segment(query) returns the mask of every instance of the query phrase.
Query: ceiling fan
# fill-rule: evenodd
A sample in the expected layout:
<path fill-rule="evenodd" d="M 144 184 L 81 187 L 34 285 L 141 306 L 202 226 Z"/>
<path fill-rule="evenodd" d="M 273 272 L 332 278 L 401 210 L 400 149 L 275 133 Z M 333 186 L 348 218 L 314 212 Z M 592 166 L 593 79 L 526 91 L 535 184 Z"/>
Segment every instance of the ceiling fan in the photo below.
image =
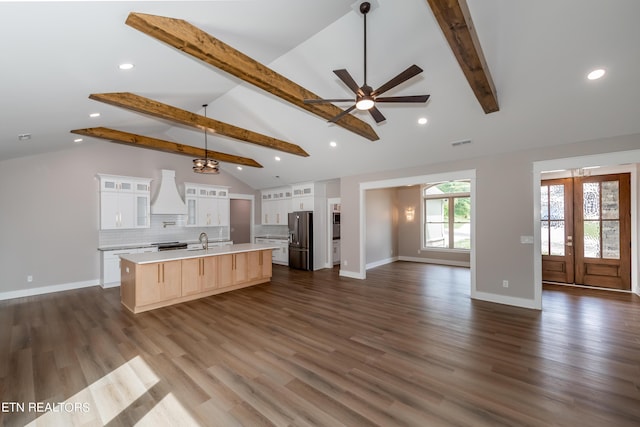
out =
<path fill-rule="evenodd" d="M 359 9 L 364 17 L 364 83 L 360 88 L 346 69 L 341 69 L 332 71 L 356 94 L 355 104 L 329 120 L 334 123 L 355 109 L 362 110 L 368 110 L 371 115 L 378 124 L 386 119 L 376 107 L 376 103 L 424 103 L 429 99 L 430 95 L 379 97 L 384 93 L 424 71 L 421 68 L 414 64 L 375 90 L 367 84 L 367 49 L 366 26 L 366 16 L 372 5 L 368 2 L 362 2 Z M 354 102 L 353 98 L 349 99 L 305 99 L 304 103 L 310 104 L 317 103 L 350 102 Z"/>

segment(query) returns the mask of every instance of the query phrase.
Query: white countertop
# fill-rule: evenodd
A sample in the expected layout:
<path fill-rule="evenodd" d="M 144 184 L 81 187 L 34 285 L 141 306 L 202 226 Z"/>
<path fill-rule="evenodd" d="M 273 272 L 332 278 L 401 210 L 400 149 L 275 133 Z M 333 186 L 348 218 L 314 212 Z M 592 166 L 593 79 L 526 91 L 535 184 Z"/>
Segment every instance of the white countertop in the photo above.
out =
<path fill-rule="evenodd" d="M 100 251 L 123 250 L 141 248 L 155 247 L 159 243 L 133 243 L 129 244 L 121 244 L 107 245 L 99 246 L 98 249 Z M 229 239 L 209 239 L 209 243 L 231 242 Z M 181 241 L 180 243 L 192 244 L 199 243 L 199 240 L 189 240 L 185 241 Z"/>
<path fill-rule="evenodd" d="M 201 249 L 193 249 L 175 250 L 123 255 L 119 258 L 138 264 L 144 264 L 171 261 L 186 259 L 237 253 L 254 251 L 258 250 L 275 249 L 280 249 L 272 244 L 259 244 L 245 243 L 243 244 L 226 245 L 221 247 L 211 247 L 207 250 Z"/>

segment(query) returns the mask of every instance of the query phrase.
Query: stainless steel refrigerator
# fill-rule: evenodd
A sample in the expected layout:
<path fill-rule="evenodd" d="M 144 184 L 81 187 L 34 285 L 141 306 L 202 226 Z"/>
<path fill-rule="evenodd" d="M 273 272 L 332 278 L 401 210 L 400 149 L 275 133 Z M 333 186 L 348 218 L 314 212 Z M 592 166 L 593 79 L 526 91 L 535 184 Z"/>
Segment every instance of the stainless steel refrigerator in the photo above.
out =
<path fill-rule="evenodd" d="M 313 211 L 298 211 L 288 214 L 289 242 L 289 267 L 292 268 L 313 271 Z"/>

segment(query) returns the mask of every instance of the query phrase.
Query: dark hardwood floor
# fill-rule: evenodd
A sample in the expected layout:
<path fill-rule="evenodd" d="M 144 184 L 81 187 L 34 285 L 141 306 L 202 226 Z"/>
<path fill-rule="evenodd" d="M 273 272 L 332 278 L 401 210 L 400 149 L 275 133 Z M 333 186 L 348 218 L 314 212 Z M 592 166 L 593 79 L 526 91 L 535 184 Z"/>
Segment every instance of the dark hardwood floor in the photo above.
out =
<path fill-rule="evenodd" d="M 399 262 L 367 271 L 367 281 L 339 277 L 337 269 L 308 273 L 275 266 L 273 282 L 133 316 L 119 304 L 119 289 L 92 288 L 0 302 L 0 420 L 3 425 L 107 425 L 314 426 L 553 426 L 640 426 L 640 297 L 630 294 L 547 286 L 543 293 L 543 312 L 470 300 L 468 269 Z"/>

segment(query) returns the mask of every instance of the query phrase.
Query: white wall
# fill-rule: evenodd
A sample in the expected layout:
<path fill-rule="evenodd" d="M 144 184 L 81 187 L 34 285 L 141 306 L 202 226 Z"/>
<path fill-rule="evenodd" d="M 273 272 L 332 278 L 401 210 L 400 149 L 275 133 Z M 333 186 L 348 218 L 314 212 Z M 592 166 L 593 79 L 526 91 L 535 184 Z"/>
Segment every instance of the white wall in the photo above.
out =
<path fill-rule="evenodd" d="M 184 181 L 229 186 L 233 193 L 254 194 L 255 190 L 224 172 L 216 176 L 201 176 L 191 172 L 191 158 L 104 142 L 87 142 L 67 150 L 41 155 L 13 159 L 0 162 L 0 278 L 0 299 L 28 294 L 32 288 L 38 288 L 33 293 L 60 288 L 98 284 L 100 272 L 98 246 L 99 224 L 99 187 L 96 174 L 101 173 L 152 178 L 152 200 L 159 182 L 161 169 L 176 170 L 176 181 L 183 196 L 185 188 L 181 185 Z M 33 282 L 27 282 L 27 275 L 33 276 Z"/>

